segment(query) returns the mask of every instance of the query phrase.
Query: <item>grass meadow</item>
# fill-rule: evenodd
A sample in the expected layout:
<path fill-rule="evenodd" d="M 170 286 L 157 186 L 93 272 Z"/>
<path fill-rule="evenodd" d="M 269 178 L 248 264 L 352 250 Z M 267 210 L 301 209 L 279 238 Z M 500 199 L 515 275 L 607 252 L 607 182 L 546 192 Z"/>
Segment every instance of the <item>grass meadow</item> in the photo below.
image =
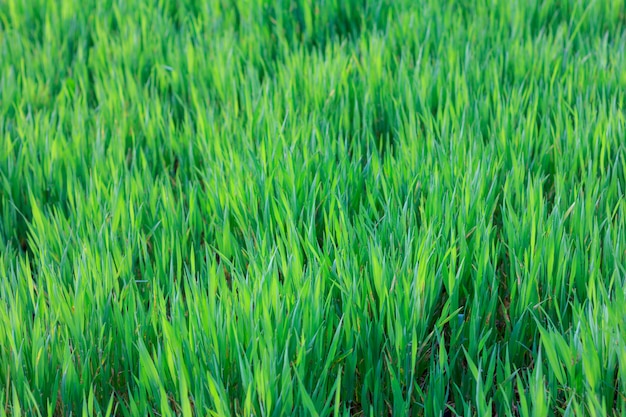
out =
<path fill-rule="evenodd" d="M 0 416 L 210 416 L 214 417 L 501 416 L 625 416 L 626 407 L 626 4 L 621 0 L 1 0 L 0 5 Z"/>

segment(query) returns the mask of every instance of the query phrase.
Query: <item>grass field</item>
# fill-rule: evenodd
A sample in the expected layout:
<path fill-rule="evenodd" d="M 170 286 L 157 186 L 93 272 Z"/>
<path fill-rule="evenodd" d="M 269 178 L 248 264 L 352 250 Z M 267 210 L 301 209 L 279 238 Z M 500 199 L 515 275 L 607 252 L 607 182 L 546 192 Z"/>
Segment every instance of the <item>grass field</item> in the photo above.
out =
<path fill-rule="evenodd" d="M 0 415 L 239 416 L 625 416 L 626 407 L 626 6 L 623 0 L 319 0 L 0 0 Z"/>

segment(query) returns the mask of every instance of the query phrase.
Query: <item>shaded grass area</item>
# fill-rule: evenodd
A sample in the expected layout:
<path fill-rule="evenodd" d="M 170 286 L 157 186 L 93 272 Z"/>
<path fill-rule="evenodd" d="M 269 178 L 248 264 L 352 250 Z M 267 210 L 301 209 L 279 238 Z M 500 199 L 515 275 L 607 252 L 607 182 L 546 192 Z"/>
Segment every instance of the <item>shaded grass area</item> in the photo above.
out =
<path fill-rule="evenodd" d="M 12 0 L 0 3 L 0 284 L 0 415 L 168 415 L 265 416 L 500 415 L 504 416 L 619 415 L 626 413 L 625 332 L 626 225 L 625 12 L 622 1 L 366 1 L 164 0 L 155 2 Z"/>

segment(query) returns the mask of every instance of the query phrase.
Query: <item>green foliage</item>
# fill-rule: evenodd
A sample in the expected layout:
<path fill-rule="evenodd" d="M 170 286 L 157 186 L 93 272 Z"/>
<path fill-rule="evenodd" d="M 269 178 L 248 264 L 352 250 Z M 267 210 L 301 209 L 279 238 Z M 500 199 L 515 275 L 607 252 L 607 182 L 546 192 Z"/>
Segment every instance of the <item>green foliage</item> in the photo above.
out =
<path fill-rule="evenodd" d="M 0 7 L 0 416 L 39 415 L 210 416 L 487 416 L 626 415 L 626 114 L 626 11 L 622 0 L 479 1 L 389 0 L 157 0 L 5 0 Z"/>

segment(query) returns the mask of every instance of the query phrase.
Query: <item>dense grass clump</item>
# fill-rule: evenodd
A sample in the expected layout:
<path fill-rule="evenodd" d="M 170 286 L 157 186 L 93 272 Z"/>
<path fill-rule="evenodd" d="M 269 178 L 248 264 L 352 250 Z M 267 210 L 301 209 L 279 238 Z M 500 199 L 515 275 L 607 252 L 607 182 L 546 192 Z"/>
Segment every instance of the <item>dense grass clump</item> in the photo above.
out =
<path fill-rule="evenodd" d="M 0 2 L 0 415 L 241 416 L 626 416 L 626 9 L 623 0 L 478 0 L 210 0 L 7 0 Z"/>

